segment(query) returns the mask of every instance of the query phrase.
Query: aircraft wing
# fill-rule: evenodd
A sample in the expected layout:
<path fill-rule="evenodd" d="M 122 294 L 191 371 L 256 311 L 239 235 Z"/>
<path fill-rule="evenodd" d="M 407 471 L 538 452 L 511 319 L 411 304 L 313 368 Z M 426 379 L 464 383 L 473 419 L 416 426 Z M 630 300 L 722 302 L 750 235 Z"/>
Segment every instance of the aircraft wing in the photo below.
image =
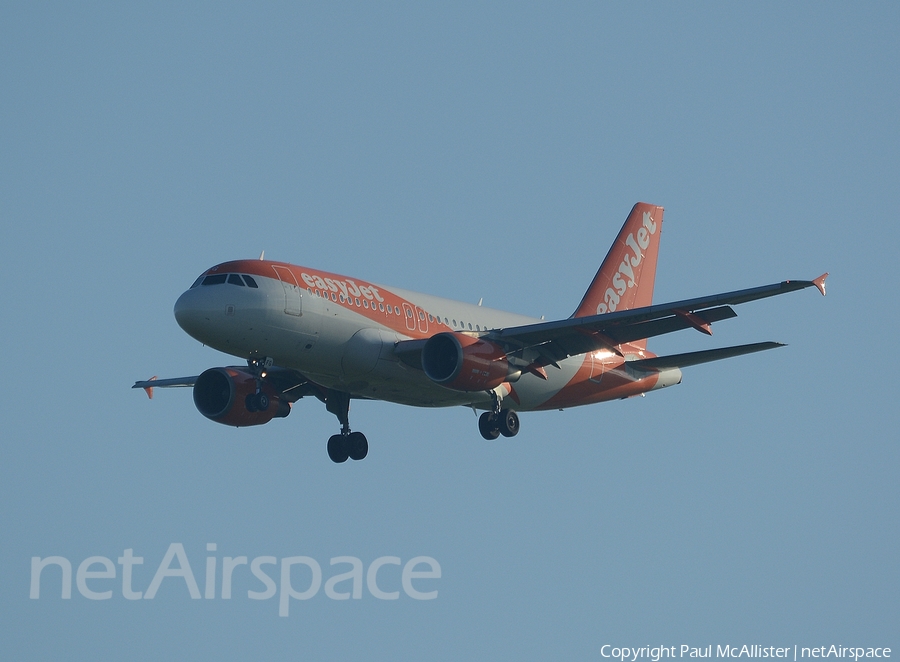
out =
<path fill-rule="evenodd" d="M 604 348 L 614 350 L 617 345 L 692 327 L 711 336 L 710 323 L 737 316 L 730 306 L 816 286 L 824 296 L 827 273 L 811 281 L 794 280 L 753 288 L 702 297 L 597 315 L 513 327 L 492 331 L 487 338 L 504 346 L 510 346 L 509 355 L 520 355 L 532 349 L 542 357 L 541 364 L 548 365 L 568 357 Z"/>
<path fill-rule="evenodd" d="M 178 378 L 172 378 L 159 380 L 155 375 L 148 380 L 140 381 L 136 381 L 132 388 L 143 388 L 147 394 L 148 398 L 153 399 L 154 388 L 187 387 L 193 387 L 199 376 L 195 376 Z"/>
<path fill-rule="evenodd" d="M 601 349 L 608 349 L 618 353 L 617 345 L 689 328 L 694 328 L 711 336 L 710 324 L 737 316 L 730 306 L 816 286 L 824 296 L 827 273 L 811 281 L 786 281 L 770 285 L 674 302 L 592 316 L 578 317 L 493 330 L 483 337 L 504 347 L 510 357 L 526 358 L 534 366 L 552 365 L 565 358 Z M 734 348 L 665 357 L 690 362 L 674 364 L 670 367 L 681 367 L 781 346 L 777 343 L 758 343 L 740 347 L 735 353 L 726 353 Z M 428 339 L 416 339 L 397 342 L 394 351 L 403 362 L 421 369 L 421 352 Z M 666 366 L 643 362 L 644 369 L 659 369 Z M 636 367 L 642 362 L 629 362 Z M 532 358 L 536 353 L 539 358 L 536 362 Z"/>
<path fill-rule="evenodd" d="M 132 388 L 154 388 L 159 387 L 163 388 L 172 387 L 192 387 L 196 382 L 198 376 L 175 378 L 159 380 L 155 377 L 144 381 L 136 381 Z"/>
<path fill-rule="evenodd" d="M 322 390 L 296 371 L 289 369 L 274 366 L 268 369 L 264 380 L 277 390 L 286 400 L 293 402 L 307 395 L 321 396 Z M 136 381 L 132 388 L 142 388 L 152 400 L 154 388 L 191 387 L 195 385 L 199 376 L 186 377 L 165 379 L 158 379 L 154 377 L 148 380 Z"/>

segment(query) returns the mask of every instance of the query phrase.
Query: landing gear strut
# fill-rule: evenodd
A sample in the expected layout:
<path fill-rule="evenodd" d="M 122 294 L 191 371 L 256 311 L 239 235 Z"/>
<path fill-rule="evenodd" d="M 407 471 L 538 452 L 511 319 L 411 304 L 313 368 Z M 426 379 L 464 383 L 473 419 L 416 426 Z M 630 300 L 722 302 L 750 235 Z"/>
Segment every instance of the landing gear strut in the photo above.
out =
<path fill-rule="evenodd" d="M 330 459 L 336 463 L 344 463 L 347 459 L 362 460 L 368 455 L 368 443 L 366 437 L 360 432 L 351 432 L 349 425 L 349 415 L 350 394 L 329 389 L 326 399 L 326 409 L 336 415 L 341 425 L 341 433 L 330 437 L 327 444 L 327 451 Z"/>
<path fill-rule="evenodd" d="M 248 358 L 248 366 L 255 375 L 256 389 L 254 393 L 248 394 L 245 400 L 245 406 L 248 412 L 254 412 L 258 411 L 263 412 L 268 409 L 270 402 L 269 398 L 266 394 L 262 392 L 263 381 L 266 375 L 266 371 L 274 364 L 274 360 L 270 357 Z"/>
<path fill-rule="evenodd" d="M 515 411 L 508 409 L 501 409 L 500 398 L 494 391 L 490 391 L 492 402 L 492 410 L 484 413 L 479 417 L 478 425 L 481 435 L 488 440 L 494 440 L 501 434 L 506 437 L 513 437 L 518 433 L 520 425 L 518 416 Z"/>

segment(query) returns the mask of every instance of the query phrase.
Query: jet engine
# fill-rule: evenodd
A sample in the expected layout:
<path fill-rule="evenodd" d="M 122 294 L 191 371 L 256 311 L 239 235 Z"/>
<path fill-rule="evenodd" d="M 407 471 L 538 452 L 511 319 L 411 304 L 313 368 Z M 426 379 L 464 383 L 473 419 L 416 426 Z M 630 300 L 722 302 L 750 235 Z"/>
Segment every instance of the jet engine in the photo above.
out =
<path fill-rule="evenodd" d="M 237 427 L 260 425 L 268 422 L 276 417 L 286 417 L 291 411 L 290 403 L 283 399 L 264 381 L 258 394 L 255 375 L 244 369 L 233 367 L 207 369 L 199 376 L 193 388 L 194 403 L 201 414 L 216 422 Z"/>
<path fill-rule="evenodd" d="M 422 355 L 422 366 L 426 375 L 433 381 L 448 388 L 463 391 L 476 391 L 489 390 L 498 386 L 508 380 L 509 366 L 506 354 L 501 347 L 493 343 L 460 333 L 450 332 L 442 332 L 428 339 L 423 348 Z"/>

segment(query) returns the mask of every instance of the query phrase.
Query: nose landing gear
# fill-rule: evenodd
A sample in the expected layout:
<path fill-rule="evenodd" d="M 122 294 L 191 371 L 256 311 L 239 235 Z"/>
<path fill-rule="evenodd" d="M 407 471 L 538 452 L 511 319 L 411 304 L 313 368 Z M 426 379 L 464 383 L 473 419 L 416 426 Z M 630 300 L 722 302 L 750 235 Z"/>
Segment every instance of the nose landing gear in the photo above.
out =
<path fill-rule="evenodd" d="M 349 393 L 329 390 L 326 399 L 326 409 L 336 415 L 341 425 L 341 433 L 330 437 L 327 444 L 327 451 L 330 459 L 336 463 L 344 463 L 347 459 L 362 460 L 368 455 L 368 443 L 364 434 L 360 432 L 351 432 L 349 425 L 349 411 L 350 397 Z"/>
<path fill-rule="evenodd" d="M 269 398 L 266 394 L 262 392 L 263 381 L 267 374 L 267 370 L 274 365 L 274 360 L 269 357 L 248 358 L 248 366 L 255 375 L 256 387 L 255 392 L 247 395 L 245 399 L 245 406 L 248 412 L 264 412 L 268 409 L 270 402 Z"/>

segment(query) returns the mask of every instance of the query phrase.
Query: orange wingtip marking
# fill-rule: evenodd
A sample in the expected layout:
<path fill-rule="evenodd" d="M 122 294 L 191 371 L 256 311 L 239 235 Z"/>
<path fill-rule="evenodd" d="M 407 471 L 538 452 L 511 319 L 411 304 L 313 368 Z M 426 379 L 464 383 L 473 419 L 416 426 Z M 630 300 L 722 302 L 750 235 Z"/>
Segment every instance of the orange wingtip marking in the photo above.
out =
<path fill-rule="evenodd" d="M 812 281 L 816 287 L 821 293 L 824 297 L 826 294 L 825 281 L 829 274 L 828 275 L 828 271 Z"/>
<path fill-rule="evenodd" d="M 153 399 L 153 387 L 145 387 L 144 389 L 147 394 L 149 399 Z M 152 381 L 157 379 L 157 376 L 153 376 L 147 381 Z"/>

